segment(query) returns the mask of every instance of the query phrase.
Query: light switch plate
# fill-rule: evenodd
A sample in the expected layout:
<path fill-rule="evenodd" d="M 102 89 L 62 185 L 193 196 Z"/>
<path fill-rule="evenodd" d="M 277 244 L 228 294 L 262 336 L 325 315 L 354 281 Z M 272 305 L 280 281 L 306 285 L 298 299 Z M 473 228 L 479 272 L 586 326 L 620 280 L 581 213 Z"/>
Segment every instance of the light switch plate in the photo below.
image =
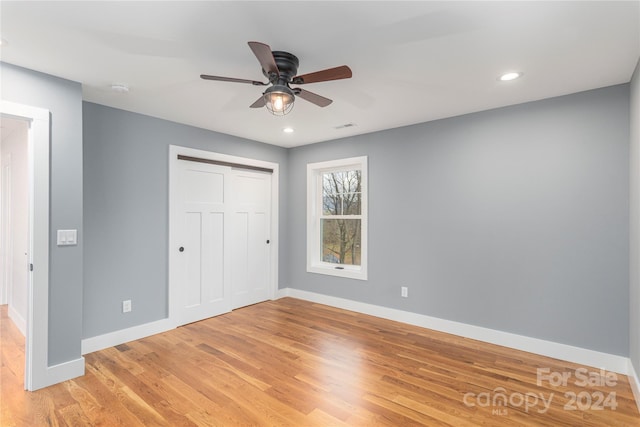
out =
<path fill-rule="evenodd" d="M 57 245 L 62 246 L 77 245 L 77 230 L 73 229 L 74 230 L 57 230 Z"/>

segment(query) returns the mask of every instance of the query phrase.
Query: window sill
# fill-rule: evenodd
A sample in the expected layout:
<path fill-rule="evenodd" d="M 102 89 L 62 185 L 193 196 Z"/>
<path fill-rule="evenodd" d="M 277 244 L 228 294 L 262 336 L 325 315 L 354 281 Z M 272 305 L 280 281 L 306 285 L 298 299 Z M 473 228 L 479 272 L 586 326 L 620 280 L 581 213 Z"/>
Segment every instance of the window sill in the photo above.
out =
<path fill-rule="evenodd" d="M 347 266 L 348 265 L 339 266 L 343 268 L 338 268 L 334 265 L 322 264 L 317 264 L 313 265 L 307 265 L 307 272 L 313 273 L 333 276 L 361 280 L 367 280 L 367 273 L 365 269 L 361 267 Z"/>

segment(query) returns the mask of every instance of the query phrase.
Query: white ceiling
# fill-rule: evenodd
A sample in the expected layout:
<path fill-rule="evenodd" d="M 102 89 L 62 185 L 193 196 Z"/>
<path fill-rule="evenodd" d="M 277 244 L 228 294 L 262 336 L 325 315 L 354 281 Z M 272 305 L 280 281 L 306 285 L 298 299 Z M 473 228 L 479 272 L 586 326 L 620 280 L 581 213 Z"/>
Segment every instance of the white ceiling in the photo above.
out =
<path fill-rule="evenodd" d="M 640 2 L 587 1 L 557 2 L 403 2 L 395 1 L 357 2 L 214 2 L 210 1 L 78 2 L 0 2 L 0 37 L 7 42 L 0 49 L 0 60 L 82 83 L 84 100 L 285 147 L 323 141 L 628 82 L 640 55 Z M 294 54 L 300 59 L 299 75 L 345 64 L 353 69 L 353 79 L 304 85 L 305 89 L 335 100 L 324 109 L 299 99 L 290 115 L 275 118 L 264 109 L 247 108 L 261 95 L 262 87 L 201 80 L 200 73 L 264 81 L 259 64 L 246 43 L 254 40 Z M 501 73 L 513 70 L 525 72 L 521 79 L 507 83 L 496 80 Z M 109 87 L 116 82 L 130 86 L 129 93 L 113 93 Z M 296 130 L 291 135 L 281 132 L 288 125 Z M 350 122 L 356 126 L 335 129 Z"/>

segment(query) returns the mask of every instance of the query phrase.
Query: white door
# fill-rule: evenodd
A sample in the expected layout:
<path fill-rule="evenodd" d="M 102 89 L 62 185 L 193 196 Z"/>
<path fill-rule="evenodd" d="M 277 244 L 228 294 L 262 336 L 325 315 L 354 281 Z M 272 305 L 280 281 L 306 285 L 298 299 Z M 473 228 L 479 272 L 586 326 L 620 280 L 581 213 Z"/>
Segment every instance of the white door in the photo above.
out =
<path fill-rule="evenodd" d="M 257 303 L 269 299 L 270 263 L 270 248 L 271 174 L 237 169 L 232 171 L 232 191 L 231 195 L 232 215 L 232 250 L 231 254 L 232 270 L 231 278 L 232 300 L 232 307 L 237 308 Z"/>
<path fill-rule="evenodd" d="M 50 233 L 49 198 L 50 182 L 49 176 L 50 168 L 50 127 L 51 123 L 49 110 L 0 100 L 0 117 L 10 117 L 29 122 L 28 141 L 28 175 L 29 179 L 28 236 L 28 260 L 30 267 L 28 277 L 27 310 L 25 346 L 25 389 L 32 391 L 48 386 L 63 379 L 81 375 L 84 371 L 84 362 L 50 366 L 48 362 L 48 332 L 49 280 L 49 243 Z"/>
<path fill-rule="evenodd" d="M 172 250 L 178 251 L 176 267 L 177 291 L 172 293 L 173 298 L 177 298 L 177 320 L 180 325 L 189 323 L 230 311 L 231 307 L 229 272 L 230 258 L 226 255 L 230 250 L 230 243 L 228 218 L 229 214 L 230 168 L 214 165 L 180 160 L 178 168 L 177 210 L 176 214 L 177 240 Z"/>
<path fill-rule="evenodd" d="M 176 168 L 175 204 L 172 215 L 175 219 L 171 250 L 175 252 L 175 263 L 171 275 L 171 306 L 175 308 L 176 324 L 181 325 L 218 315 L 240 307 L 264 301 L 270 298 L 271 269 L 271 173 L 247 170 L 187 160 L 178 160 Z"/>

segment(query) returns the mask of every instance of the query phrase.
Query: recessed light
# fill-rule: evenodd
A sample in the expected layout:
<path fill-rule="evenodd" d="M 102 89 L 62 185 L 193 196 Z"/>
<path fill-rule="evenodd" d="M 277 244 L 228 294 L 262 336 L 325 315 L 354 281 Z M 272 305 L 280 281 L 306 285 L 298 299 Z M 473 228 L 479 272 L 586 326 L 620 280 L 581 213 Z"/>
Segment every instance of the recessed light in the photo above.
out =
<path fill-rule="evenodd" d="M 501 81 L 509 81 L 514 80 L 519 78 L 524 74 L 521 72 L 509 72 L 500 76 L 499 79 Z"/>
<path fill-rule="evenodd" d="M 287 127 L 282 130 L 285 133 L 293 133 L 294 131 L 294 129 L 290 127 Z"/>
<path fill-rule="evenodd" d="M 129 88 L 127 85 L 123 84 L 112 84 L 110 87 L 113 92 L 121 93 L 125 93 L 129 92 Z"/>

